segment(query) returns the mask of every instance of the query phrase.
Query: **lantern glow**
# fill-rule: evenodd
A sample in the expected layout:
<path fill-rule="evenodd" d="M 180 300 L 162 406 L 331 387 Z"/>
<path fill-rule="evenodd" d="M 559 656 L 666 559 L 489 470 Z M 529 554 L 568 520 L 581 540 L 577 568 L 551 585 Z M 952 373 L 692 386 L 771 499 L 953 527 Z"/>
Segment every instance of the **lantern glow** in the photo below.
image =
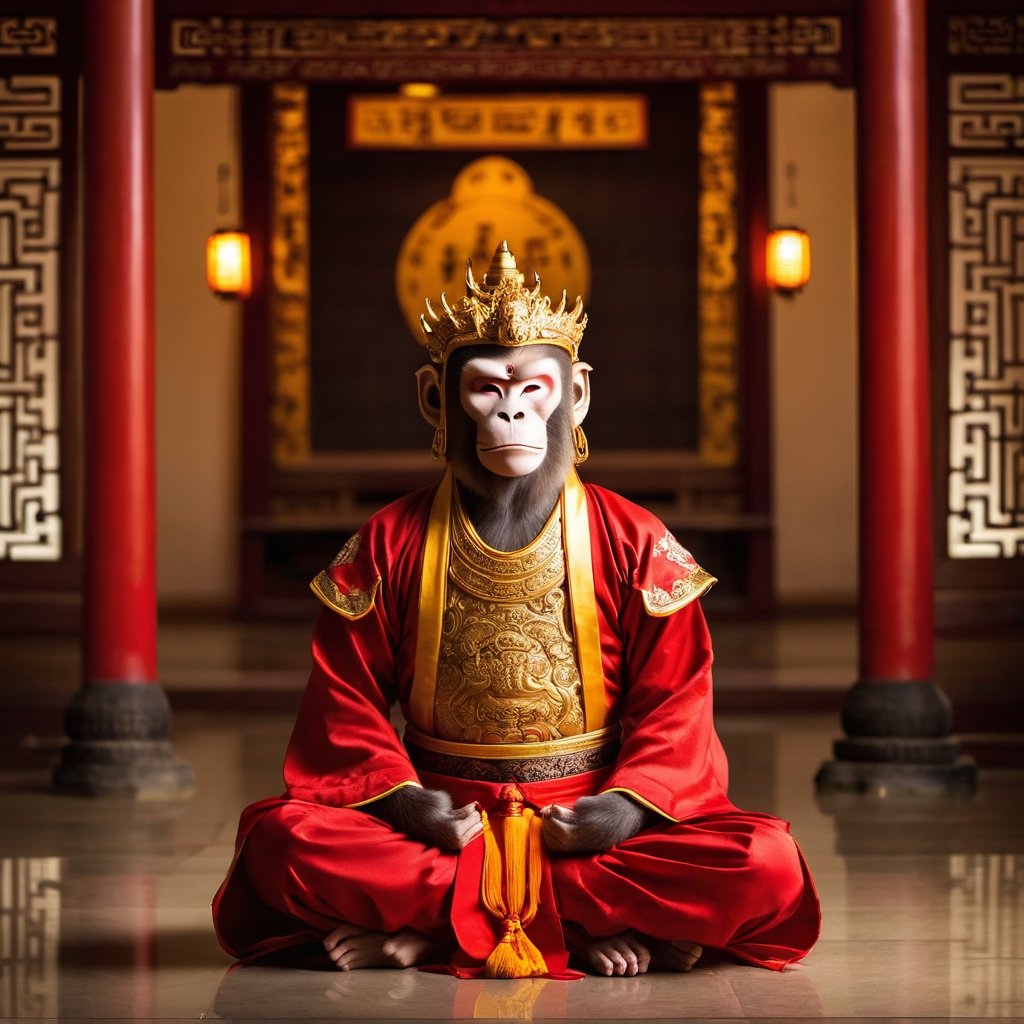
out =
<path fill-rule="evenodd" d="M 218 230 L 208 237 L 206 251 L 206 272 L 208 285 L 215 294 L 224 297 L 248 297 L 251 291 L 251 267 L 250 240 L 247 233 L 239 231 Z"/>
<path fill-rule="evenodd" d="M 785 294 L 792 294 L 805 286 L 810 278 L 810 240 L 807 232 L 797 228 L 782 228 L 769 232 L 767 240 L 767 259 L 766 266 L 767 280 L 770 287 Z"/>

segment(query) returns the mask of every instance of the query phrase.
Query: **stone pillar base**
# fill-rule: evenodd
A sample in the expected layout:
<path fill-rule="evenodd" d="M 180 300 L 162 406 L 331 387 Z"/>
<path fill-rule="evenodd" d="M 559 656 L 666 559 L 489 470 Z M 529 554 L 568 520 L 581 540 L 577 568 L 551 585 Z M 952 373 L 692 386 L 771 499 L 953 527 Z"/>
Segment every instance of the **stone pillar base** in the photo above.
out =
<path fill-rule="evenodd" d="M 940 764 L 837 760 L 826 762 L 816 775 L 815 784 L 819 794 L 838 793 L 855 793 L 874 797 L 950 795 L 975 792 L 977 784 L 977 771 L 975 763 L 968 757 L 959 757 L 950 763 Z"/>
<path fill-rule="evenodd" d="M 977 768 L 971 759 L 961 756 L 961 742 L 951 734 L 952 712 L 948 698 L 933 681 L 877 681 L 857 683 L 847 695 L 841 717 L 846 736 L 833 744 L 834 760 L 824 763 L 814 780 L 819 793 L 857 793 L 882 797 L 898 795 L 934 795 L 973 792 L 977 785 Z"/>
<path fill-rule="evenodd" d="M 182 800 L 191 796 L 196 788 L 191 766 L 177 759 L 170 741 L 170 707 L 163 689 L 155 683 L 92 682 L 83 686 L 73 699 L 66 713 L 66 729 L 70 742 L 63 750 L 62 761 L 54 774 L 53 785 L 57 791 L 82 795 L 128 797 L 140 800 Z"/>

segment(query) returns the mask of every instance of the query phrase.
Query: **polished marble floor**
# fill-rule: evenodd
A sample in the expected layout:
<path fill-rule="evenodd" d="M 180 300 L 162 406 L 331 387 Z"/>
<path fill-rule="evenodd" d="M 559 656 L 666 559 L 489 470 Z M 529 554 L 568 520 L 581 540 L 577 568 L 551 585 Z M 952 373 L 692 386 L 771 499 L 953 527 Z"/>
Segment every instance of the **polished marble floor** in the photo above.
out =
<path fill-rule="evenodd" d="M 0 760 L 0 1020 L 430 1020 L 465 1019 L 889 1021 L 1024 1020 L 1024 771 L 984 770 L 977 796 L 921 803 L 849 798 L 822 804 L 811 783 L 838 730 L 834 712 L 719 715 L 719 728 L 731 759 L 733 800 L 741 806 L 773 812 L 791 821 L 816 876 L 824 912 L 823 938 L 803 964 L 781 974 L 725 963 L 709 963 L 684 976 L 513 982 L 458 981 L 413 970 L 334 973 L 234 966 L 215 943 L 208 903 L 230 859 L 238 810 L 248 801 L 280 790 L 280 759 L 292 720 L 289 711 L 258 700 L 260 691 L 292 691 L 306 655 L 294 629 L 265 630 L 243 658 L 230 630 L 165 631 L 164 672 L 176 707 L 174 743 L 179 756 L 193 764 L 198 782 L 196 796 L 181 804 L 138 804 L 57 796 L 47 789 L 53 738 L 31 736 L 22 756 Z M 801 686 L 804 672 L 852 678 L 853 648 L 847 628 L 833 624 L 815 649 L 777 637 L 773 649 L 755 628 L 722 645 L 723 676 L 774 672 L 777 684 Z M 12 645 L 0 646 L 5 672 L 29 693 L 29 680 L 42 664 L 58 672 L 61 661 L 52 644 L 40 644 L 15 660 Z M 220 694 L 220 700 L 175 700 L 188 691 Z M 54 682 L 51 674 L 36 687 L 44 695 Z"/>

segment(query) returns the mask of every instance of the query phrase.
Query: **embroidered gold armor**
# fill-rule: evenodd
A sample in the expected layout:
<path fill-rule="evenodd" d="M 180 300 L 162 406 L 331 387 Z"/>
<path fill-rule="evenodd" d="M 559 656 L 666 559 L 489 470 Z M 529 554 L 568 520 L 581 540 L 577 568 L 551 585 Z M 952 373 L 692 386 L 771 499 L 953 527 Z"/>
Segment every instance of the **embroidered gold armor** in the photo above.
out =
<path fill-rule="evenodd" d="M 504 554 L 484 545 L 456 501 L 451 519 L 451 545 L 434 706 L 435 736 L 452 741 L 489 744 L 542 742 L 580 734 L 584 729 L 581 680 L 564 589 L 565 571 L 560 512 L 557 508 L 536 540 L 521 550 Z"/>

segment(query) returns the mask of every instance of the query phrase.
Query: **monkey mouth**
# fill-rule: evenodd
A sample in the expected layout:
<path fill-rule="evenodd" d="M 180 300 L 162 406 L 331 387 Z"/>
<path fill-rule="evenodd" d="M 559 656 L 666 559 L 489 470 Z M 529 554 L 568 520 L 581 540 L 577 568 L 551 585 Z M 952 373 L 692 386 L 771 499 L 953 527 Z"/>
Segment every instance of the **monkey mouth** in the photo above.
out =
<path fill-rule="evenodd" d="M 492 452 L 504 450 L 512 450 L 516 449 L 542 451 L 544 447 L 519 443 L 507 443 L 488 447 L 481 447 L 477 449 L 481 452 Z"/>

